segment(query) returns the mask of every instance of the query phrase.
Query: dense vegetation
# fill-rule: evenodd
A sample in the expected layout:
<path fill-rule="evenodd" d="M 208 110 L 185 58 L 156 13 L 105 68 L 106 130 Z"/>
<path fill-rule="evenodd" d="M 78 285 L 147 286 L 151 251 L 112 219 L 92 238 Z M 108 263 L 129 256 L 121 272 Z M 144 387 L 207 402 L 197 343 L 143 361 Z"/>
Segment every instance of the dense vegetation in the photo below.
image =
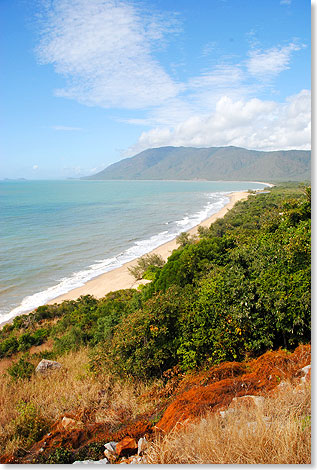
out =
<path fill-rule="evenodd" d="M 224 218 L 219 220 L 208 229 L 201 229 L 199 241 L 183 237 L 181 245 L 171 256 L 166 264 L 153 270 L 153 281 L 138 290 L 122 290 L 111 293 L 99 300 L 89 296 L 55 305 L 40 307 L 30 314 L 17 317 L 0 331 L 0 359 L 21 352 L 19 361 L 14 363 L 8 371 L 14 380 L 30 376 L 33 372 L 30 348 L 50 339 L 54 342 L 52 352 L 46 353 L 46 357 L 52 358 L 88 344 L 90 348 L 90 368 L 95 371 L 108 369 L 120 376 L 132 376 L 142 378 L 161 377 L 166 370 L 176 366 L 185 371 L 204 365 L 258 356 L 269 349 L 285 348 L 294 349 L 298 344 L 310 342 L 310 188 L 290 184 L 275 187 L 268 193 L 250 195 L 247 201 L 239 202 Z M 38 358 L 44 353 L 37 353 Z"/>

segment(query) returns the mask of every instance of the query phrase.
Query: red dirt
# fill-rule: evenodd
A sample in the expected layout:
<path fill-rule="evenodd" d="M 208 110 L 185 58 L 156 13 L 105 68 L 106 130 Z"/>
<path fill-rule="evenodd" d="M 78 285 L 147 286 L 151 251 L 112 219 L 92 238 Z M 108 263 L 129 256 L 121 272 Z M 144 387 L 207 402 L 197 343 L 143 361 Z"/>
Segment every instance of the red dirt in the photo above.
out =
<path fill-rule="evenodd" d="M 58 447 L 64 447 L 74 451 L 93 442 L 100 442 L 119 441 L 128 436 L 137 440 L 141 437 L 156 432 L 168 432 L 179 425 L 196 420 L 208 412 L 226 408 L 231 402 L 233 398 L 248 395 L 260 395 L 274 390 L 281 381 L 287 379 L 296 383 L 299 369 L 310 364 L 311 345 L 300 346 L 292 353 L 282 350 L 268 352 L 256 359 L 243 363 L 231 362 L 212 367 L 207 370 L 185 376 L 176 371 L 170 372 L 165 388 L 156 391 L 156 398 L 160 398 L 160 405 L 153 409 L 154 416 L 170 402 L 162 417 L 155 427 L 151 422 L 149 415 L 142 417 L 138 420 L 124 424 L 116 430 L 109 425 L 101 423 L 89 423 L 91 410 L 77 410 L 76 413 L 63 415 L 78 421 L 82 421 L 84 425 L 77 429 L 66 429 L 61 425 L 62 416 L 51 428 L 50 432 L 42 440 L 35 444 L 25 456 L 16 454 L 15 456 L 3 455 L 0 459 L 0 463 L 32 463 L 38 455 L 48 455 Z M 155 391 L 150 393 L 151 397 Z"/>
<path fill-rule="evenodd" d="M 310 345 L 305 345 L 297 348 L 293 354 L 282 350 L 270 351 L 248 363 L 241 364 L 237 363 L 225 363 L 216 368 L 212 368 L 207 372 L 194 376 L 189 382 L 186 378 L 179 388 L 183 390 L 166 410 L 163 416 L 156 426 L 158 430 L 168 432 L 179 425 L 199 418 L 208 412 L 218 410 L 229 405 L 233 398 L 245 395 L 259 395 L 275 388 L 281 380 L 292 379 L 299 369 L 310 363 Z"/>

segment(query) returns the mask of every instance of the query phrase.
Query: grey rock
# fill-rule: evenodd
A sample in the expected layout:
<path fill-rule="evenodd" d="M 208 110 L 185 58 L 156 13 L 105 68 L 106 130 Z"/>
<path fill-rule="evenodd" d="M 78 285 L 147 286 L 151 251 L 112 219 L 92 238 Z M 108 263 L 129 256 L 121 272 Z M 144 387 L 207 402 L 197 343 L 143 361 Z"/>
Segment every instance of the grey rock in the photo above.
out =
<path fill-rule="evenodd" d="M 113 441 L 111 441 L 109 442 L 104 445 L 105 449 L 109 451 L 111 454 L 116 455 L 116 450 L 117 442 Z"/>
<path fill-rule="evenodd" d="M 62 366 L 61 364 L 56 361 L 55 361 L 44 359 L 43 358 L 37 366 L 35 370 L 36 373 L 45 374 L 53 370 L 57 370 L 61 368 Z"/>

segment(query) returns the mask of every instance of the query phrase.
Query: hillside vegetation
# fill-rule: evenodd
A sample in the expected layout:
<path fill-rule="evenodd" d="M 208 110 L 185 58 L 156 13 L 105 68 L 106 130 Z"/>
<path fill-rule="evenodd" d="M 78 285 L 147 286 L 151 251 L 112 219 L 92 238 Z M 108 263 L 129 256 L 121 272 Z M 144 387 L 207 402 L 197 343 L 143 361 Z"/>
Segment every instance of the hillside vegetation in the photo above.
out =
<path fill-rule="evenodd" d="M 287 181 L 310 180 L 311 152 L 295 150 L 285 151 L 258 151 L 231 146 L 227 147 L 196 148 L 186 147 L 165 147 L 148 149 L 130 158 L 125 159 L 111 165 L 99 173 L 83 179 L 106 180 L 110 179 L 127 180 L 139 179 L 144 180 L 189 180 L 198 179 L 215 181 L 219 180 L 236 181 L 254 180 L 259 181 Z"/>
<path fill-rule="evenodd" d="M 0 450 L 2 462 L 21 463 L 70 463 L 79 458 L 102 458 L 102 443 L 130 436 L 138 438 L 147 434 L 154 437 L 151 463 L 182 463 L 174 452 L 166 451 L 164 459 L 157 455 L 156 442 L 161 442 L 158 432 L 172 433 L 177 423 L 193 421 L 222 406 L 228 406 L 234 397 L 250 394 L 270 393 L 283 380 L 293 381 L 298 370 L 310 363 L 310 188 L 291 184 L 272 188 L 269 193 L 250 194 L 248 200 L 237 203 L 231 211 L 208 228 L 200 229 L 199 240 L 183 237 L 183 242 L 163 266 L 157 266 L 152 272 L 152 281 L 138 290 L 122 290 L 108 294 L 100 300 L 87 296 L 60 304 L 39 307 L 33 313 L 17 317 L 0 331 L 0 367 L 5 370 L 0 383 L 0 407 L 6 410 L 1 418 Z M 295 459 L 296 451 L 286 457 L 276 457 L 273 463 L 308 463 L 310 425 L 293 425 L 309 418 L 309 390 L 295 398 L 303 403 L 297 416 L 288 414 L 291 439 L 297 439 L 305 449 L 306 461 Z M 58 360 L 63 368 L 44 379 L 33 372 L 41 358 Z M 75 433 L 61 429 L 60 420 L 65 414 L 82 423 Z M 211 458 L 205 462 L 187 459 L 183 463 L 220 463 L 221 457 Z M 245 463 L 269 463 L 258 456 Z M 230 459 L 227 454 L 223 463 L 242 463 L 238 458 Z M 178 433 L 175 439 L 189 439 Z M 278 435 L 270 445 L 278 445 Z"/>

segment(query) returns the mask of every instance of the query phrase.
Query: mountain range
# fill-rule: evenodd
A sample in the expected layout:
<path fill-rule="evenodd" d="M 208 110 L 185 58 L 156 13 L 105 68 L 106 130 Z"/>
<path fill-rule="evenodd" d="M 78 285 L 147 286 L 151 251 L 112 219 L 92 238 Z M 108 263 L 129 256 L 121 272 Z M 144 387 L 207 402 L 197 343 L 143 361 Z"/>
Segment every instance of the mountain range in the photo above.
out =
<path fill-rule="evenodd" d="M 311 179 L 311 151 L 305 150 L 256 151 L 233 146 L 202 148 L 168 146 L 148 149 L 132 157 L 124 159 L 109 166 L 97 174 L 83 178 L 91 180 L 204 180 L 215 181 L 219 180 L 234 181 L 251 180 L 262 181 L 305 181 Z"/>

